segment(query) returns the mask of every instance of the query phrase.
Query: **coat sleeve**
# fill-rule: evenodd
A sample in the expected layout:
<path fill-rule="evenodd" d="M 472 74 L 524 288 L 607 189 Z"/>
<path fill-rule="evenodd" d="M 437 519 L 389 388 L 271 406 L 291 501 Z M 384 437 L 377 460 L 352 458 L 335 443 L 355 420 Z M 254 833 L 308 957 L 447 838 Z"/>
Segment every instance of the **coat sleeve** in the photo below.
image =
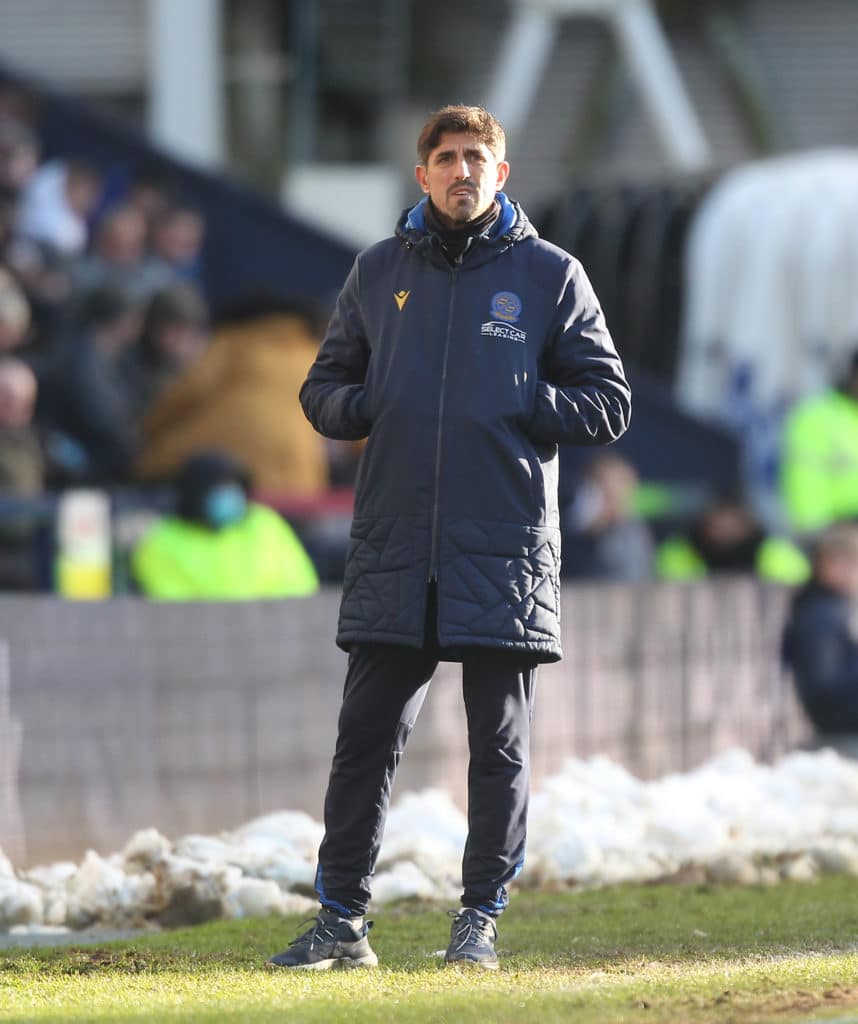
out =
<path fill-rule="evenodd" d="M 299 397 L 304 413 L 319 433 L 334 440 L 355 440 L 368 436 L 371 424 L 361 409 L 370 350 L 359 300 L 359 263 L 356 259 L 341 292 L 318 354 L 300 391 Z"/>
<path fill-rule="evenodd" d="M 543 443 L 569 443 L 579 445 L 599 445 L 616 441 L 628 427 L 631 408 L 630 388 L 591 284 L 577 261 L 572 261 L 558 305 L 557 318 L 543 354 L 534 407 L 525 428 L 530 439 Z"/>

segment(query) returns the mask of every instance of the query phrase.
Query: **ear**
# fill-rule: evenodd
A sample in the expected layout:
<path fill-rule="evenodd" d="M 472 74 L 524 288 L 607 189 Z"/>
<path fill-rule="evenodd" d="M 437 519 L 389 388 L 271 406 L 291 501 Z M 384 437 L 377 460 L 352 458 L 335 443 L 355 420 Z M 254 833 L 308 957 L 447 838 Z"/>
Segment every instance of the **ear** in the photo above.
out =
<path fill-rule="evenodd" d="M 510 164 L 506 161 L 502 161 L 497 164 L 496 192 L 502 190 L 509 176 L 510 170 Z"/>
<path fill-rule="evenodd" d="M 429 194 L 429 185 L 427 168 L 421 164 L 415 166 L 415 177 L 418 184 L 420 186 L 424 193 Z"/>

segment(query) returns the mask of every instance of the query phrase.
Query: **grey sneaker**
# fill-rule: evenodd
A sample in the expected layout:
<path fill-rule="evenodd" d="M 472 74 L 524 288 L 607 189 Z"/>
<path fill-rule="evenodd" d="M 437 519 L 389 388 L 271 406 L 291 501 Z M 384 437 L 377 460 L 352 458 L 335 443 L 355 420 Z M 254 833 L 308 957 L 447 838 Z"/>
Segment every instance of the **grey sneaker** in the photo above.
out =
<path fill-rule="evenodd" d="M 356 927 L 347 919 L 342 918 L 335 913 L 322 908 L 313 925 L 292 942 L 286 950 L 267 961 L 266 968 L 293 968 L 311 970 L 325 970 L 333 968 L 374 967 L 378 964 L 377 956 L 370 947 L 367 935 L 374 922 L 366 921 L 361 927 Z"/>
<path fill-rule="evenodd" d="M 451 936 L 445 957 L 446 963 L 473 965 L 484 969 L 497 970 L 498 960 L 494 946 L 497 936 L 497 928 L 493 917 L 475 908 L 465 908 L 458 912 L 450 911 L 449 915 L 454 918 L 451 928 Z"/>

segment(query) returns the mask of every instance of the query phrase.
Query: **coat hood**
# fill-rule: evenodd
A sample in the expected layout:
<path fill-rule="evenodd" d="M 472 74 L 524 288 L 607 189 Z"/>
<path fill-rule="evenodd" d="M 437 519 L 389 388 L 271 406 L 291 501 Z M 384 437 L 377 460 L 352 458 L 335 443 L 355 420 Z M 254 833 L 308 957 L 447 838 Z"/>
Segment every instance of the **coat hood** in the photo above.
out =
<path fill-rule="evenodd" d="M 509 198 L 501 191 L 495 194 L 500 206 L 500 215 L 485 233 L 477 238 L 478 245 L 471 248 L 464 261 L 464 265 L 476 266 L 493 258 L 513 245 L 527 238 L 537 238 L 538 234 L 520 205 Z M 414 206 L 404 210 L 397 223 L 395 234 L 408 246 L 428 257 L 434 255 L 444 264 L 444 258 L 440 252 L 441 238 L 429 230 L 426 222 L 425 213 L 429 199 L 428 195 Z"/>

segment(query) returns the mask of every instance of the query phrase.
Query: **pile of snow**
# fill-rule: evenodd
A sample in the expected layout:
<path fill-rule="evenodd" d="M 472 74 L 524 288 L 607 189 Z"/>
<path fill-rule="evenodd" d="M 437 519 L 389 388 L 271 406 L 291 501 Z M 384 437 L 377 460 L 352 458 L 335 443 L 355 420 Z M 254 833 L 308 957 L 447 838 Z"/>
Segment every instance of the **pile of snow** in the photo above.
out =
<path fill-rule="evenodd" d="M 812 880 L 821 872 L 858 873 L 858 764 L 829 751 L 790 754 L 774 766 L 757 764 L 745 751 L 731 751 L 686 774 L 673 774 L 652 782 L 642 782 L 608 759 L 570 760 L 559 774 L 544 780 L 531 805 L 527 864 L 520 884 L 592 886 L 662 879 L 692 879 L 769 885 L 781 879 Z M 68 861 L 16 872 L 0 850 L 0 929 L 18 931 L 111 926 L 195 923 L 219 917 L 244 917 L 314 911 L 313 879 L 322 826 L 304 813 L 282 812 L 264 816 L 219 837 L 188 835 L 173 843 L 152 828 L 136 833 L 122 851 L 104 858 L 89 850 L 79 866 Z M 461 856 L 467 830 L 467 820 L 443 791 L 428 790 L 403 796 L 390 814 L 373 890 L 376 904 L 411 897 L 455 902 L 459 891 Z"/>

